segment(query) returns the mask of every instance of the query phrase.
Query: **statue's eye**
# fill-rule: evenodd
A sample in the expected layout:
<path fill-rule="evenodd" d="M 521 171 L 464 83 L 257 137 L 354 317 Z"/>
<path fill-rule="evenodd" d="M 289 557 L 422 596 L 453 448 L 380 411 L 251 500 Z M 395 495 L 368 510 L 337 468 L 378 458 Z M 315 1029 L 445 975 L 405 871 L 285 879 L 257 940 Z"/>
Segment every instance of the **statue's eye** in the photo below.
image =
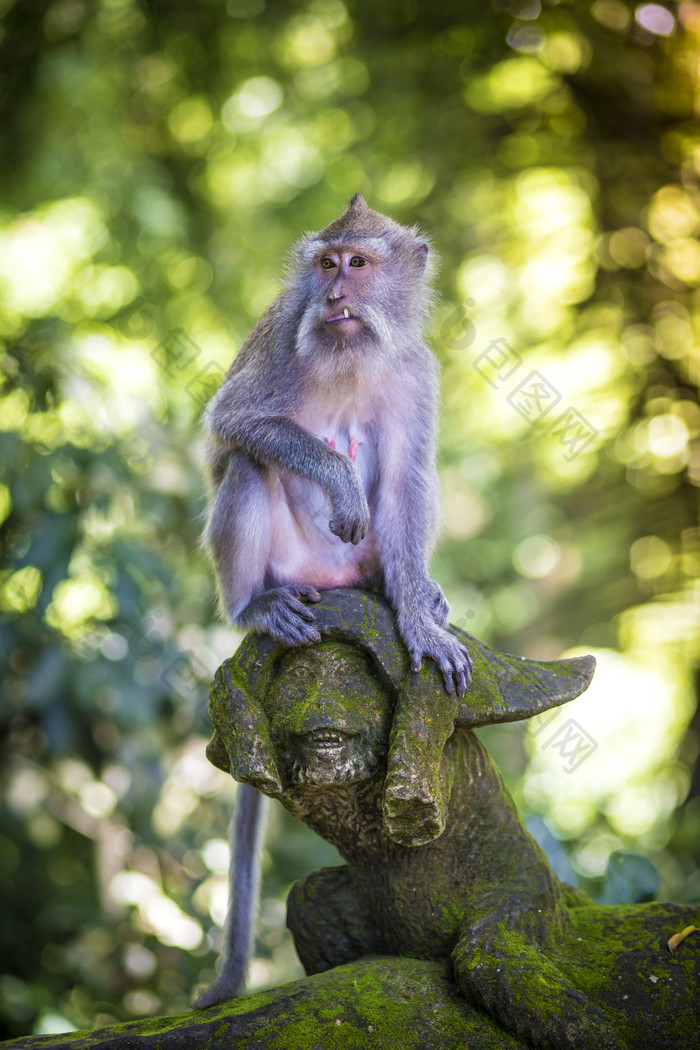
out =
<path fill-rule="evenodd" d="M 321 261 L 321 265 L 323 269 L 328 270 L 334 268 L 335 264 L 333 260 L 329 257 L 324 257 Z"/>
<path fill-rule="evenodd" d="M 363 267 L 367 264 L 367 260 L 360 256 L 353 256 L 350 260 L 350 266 L 357 268 Z"/>

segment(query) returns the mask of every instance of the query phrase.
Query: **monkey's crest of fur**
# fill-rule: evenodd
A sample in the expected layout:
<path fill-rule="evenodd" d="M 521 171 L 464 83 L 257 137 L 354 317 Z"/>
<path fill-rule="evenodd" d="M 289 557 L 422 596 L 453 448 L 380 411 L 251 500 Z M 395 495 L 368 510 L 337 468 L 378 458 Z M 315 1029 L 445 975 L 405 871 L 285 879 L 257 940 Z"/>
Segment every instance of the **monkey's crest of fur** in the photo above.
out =
<path fill-rule="evenodd" d="M 407 267 L 412 271 L 410 275 L 424 283 L 433 277 L 433 261 L 427 238 L 417 226 L 406 227 L 387 216 L 368 207 L 362 195 L 356 194 L 350 201 L 341 215 L 320 231 L 307 233 L 296 245 L 293 251 L 289 269 L 290 276 L 304 268 L 310 266 L 318 252 L 332 245 L 355 244 L 372 248 L 381 255 L 386 255 L 388 251 L 401 256 L 405 269 L 407 260 L 414 264 Z"/>
<path fill-rule="evenodd" d="M 324 243 L 353 241 L 360 239 L 381 237 L 392 233 L 396 235 L 408 232 L 392 219 L 368 207 L 364 199 L 360 194 L 356 194 L 348 204 L 344 212 L 335 220 L 315 235 L 315 239 Z"/>

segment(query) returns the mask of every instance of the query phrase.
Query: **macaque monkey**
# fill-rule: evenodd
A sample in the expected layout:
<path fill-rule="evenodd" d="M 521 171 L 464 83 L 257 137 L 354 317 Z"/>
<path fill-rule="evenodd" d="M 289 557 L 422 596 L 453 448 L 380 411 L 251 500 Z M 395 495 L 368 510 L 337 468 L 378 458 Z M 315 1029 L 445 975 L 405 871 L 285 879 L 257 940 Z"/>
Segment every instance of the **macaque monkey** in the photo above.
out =
<path fill-rule="evenodd" d="M 209 443 L 210 515 L 204 537 L 214 565 L 222 608 L 231 622 L 250 631 L 268 633 L 294 647 L 320 641 L 311 606 L 325 589 L 352 586 L 383 591 L 392 605 L 415 672 L 426 656 L 436 661 L 448 692 L 465 695 L 471 672 L 470 655 L 446 628 L 450 608 L 439 585 L 430 578 L 428 564 L 439 526 L 439 488 L 435 457 L 438 387 L 436 362 L 421 335 L 432 300 L 427 278 L 428 245 L 418 233 L 373 210 L 357 194 L 340 217 L 318 233 L 305 236 L 296 247 L 286 286 L 247 338 L 205 414 Z M 240 942 L 228 958 L 250 940 L 250 932 L 229 925 L 228 938 Z M 241 788 L 241 803 L 252 806 L 252 788 Z M 233 873 L 236 890 L 252 881 Z M 252 850 L 237 840 L 239 861 Z M 197 1005 L 223 999 L 204 993 Z M 236 981 L 216 981 L 230 991 Z M 253 902 L 238 909 L 252 914 Z"/>
<path fill-rule="evenodd" d="M 446 626 L 450 609 L 438 584 L 429 577 L 428 562 L 439 524 L 439 489 L 435 458 L 437 368 L 421 334 L 431 300 L 426 274 L 428 246 L 417 233 L 372 210 L 358 194 L 335 222 L 300 241 L 286 288 L 262 317 L 242 347 L 205 415 L 210 441 L 211 510 L 205 537 L 215 567 L 222 608 L 234 624 L 297 645 L 320 641 L 309 604 L 319 600 L 319 591 L 348 585 L 383 590 L 392 605 L 415 672 L 426 655 L 438 663 L 447 690 L 464 696 L 470 676 L 470 657 Z"/>

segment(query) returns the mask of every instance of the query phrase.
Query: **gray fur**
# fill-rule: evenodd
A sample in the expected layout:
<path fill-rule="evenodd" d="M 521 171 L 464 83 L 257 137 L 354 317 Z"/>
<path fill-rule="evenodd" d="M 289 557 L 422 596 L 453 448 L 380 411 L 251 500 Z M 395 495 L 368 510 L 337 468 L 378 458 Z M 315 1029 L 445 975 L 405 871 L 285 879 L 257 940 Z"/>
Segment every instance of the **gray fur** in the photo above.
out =
<path fill-rule="evenodd" d="M 373 211 L 357 196 L 343 214 L 320 233 L 306 236 L 296 247 L 285 290 L 257 323 L 205 413 L 209 438 L 210 515 L 205 538 L 215 566 L 223 612 L 237 625 L 273 635 L 293 645 L 316 641 L 313 616 L 299 599 L 314 600 L 312 593 L 338 585 L 381 586 L 397 612 L 399 627 L 416 670 L 425 656 L 435 659 L 443 673 L 447 690 L 465 694 L 470 674 L 469 656 L 444 626 L 449 609 L 427 567 L 439 524 L 439 489 L 435 461 L 438 385 L 436 363 L 421 334 L 433 299 L 426 273 L 428 246 L 419 233 Z M 351 249 L 376 261 L 369 285 L 349 285 L 349 278 L 329 281 L 313 266 L 321 254 Z M 360 319 L 359 330 L 343 336 L 326 319 L 334 304 L 348 304 Z M 355 436 L 361 437 L 356 462 L 344 451 Z M 323 436 L 324 425 L 342 447 L 332 449 Z"/>
<path fill-rule="evenodd" d="M 255 788 L 242 783 L 238 788 L 236 812 L 231 827 L 232 862 L 230 867 L 229 908 L 225 929 L 220 971 L 214 983 L 198 995 L 193 1005 L 200 1009 L 239 995 L 243 990 L 253 943 L 254 918 L 257 913 L 260 878 L 260 858 L 267 805 L 267 799 Z M 239 859 L 236 855 L 239 850 L 246 850 L 246 856 Z"/>

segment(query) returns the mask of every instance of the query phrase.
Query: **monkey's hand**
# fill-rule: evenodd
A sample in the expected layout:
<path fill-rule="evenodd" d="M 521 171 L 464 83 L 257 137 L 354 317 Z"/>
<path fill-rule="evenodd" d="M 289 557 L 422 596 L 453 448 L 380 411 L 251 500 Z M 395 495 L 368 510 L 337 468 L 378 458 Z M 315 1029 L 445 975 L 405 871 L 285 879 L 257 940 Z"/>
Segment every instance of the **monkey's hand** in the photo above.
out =
<path fill-rule="evenodd" d="M 469 654 L 454 635 L 436 624 L 432 617 L 420 617 L 412 622 L 401 624 L 401 632 L 410 654 L 413 672 L 419 672 L 424 657 L 430 657 L 436 662 L 442 674 L 446 691 L 450 693 L 456 692 L 460 697 L 464 696 L 470 683 L 472 666 Z"/>
<path fill-rule="evenodd" d="M 351 542 L 356 546 L 365 536 L 369 526 L 369 509 L 361 477 L 351 460 L 343 456 L 339 456 L 344 466 L 343 484 L 336 490 L 329 493 L 333 515 L 329 523 L 330 531 L 336 535 L 344 542 Z"/>

